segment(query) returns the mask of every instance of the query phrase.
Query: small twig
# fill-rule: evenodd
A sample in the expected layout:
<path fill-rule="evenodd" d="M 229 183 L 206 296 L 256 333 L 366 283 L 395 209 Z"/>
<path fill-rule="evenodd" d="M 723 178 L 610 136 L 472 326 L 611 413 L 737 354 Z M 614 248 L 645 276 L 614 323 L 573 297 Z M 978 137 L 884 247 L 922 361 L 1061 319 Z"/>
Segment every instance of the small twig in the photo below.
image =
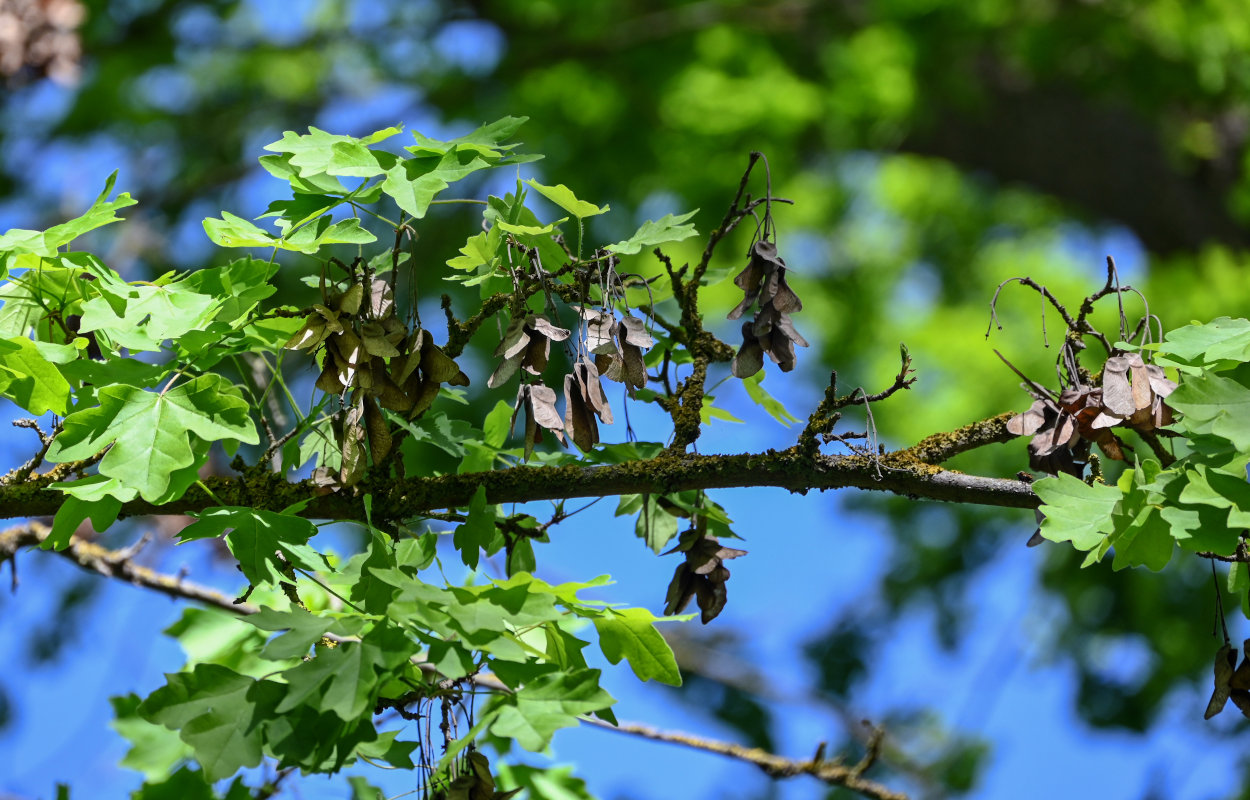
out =
<path fill-rule="evenodd" d="M 1199 557 L 1227 563 L 1250 563 L 1250 554 L 1247 550 L 1244 542 L 1240 542 L 1234 554 L 1230 556 L 1223 555 L 1208 551 L 1198 551 L 1194 553 Z"/>
<path fill-rule="evenodd" d="M 1003 327 L 997 315 L 996 308 L 1001 291 L 1009 283 L 1016 282 L 1037 292 L 1056 309 L 1063 319 L 1069 330 L 1076 330 L 1077 323 L 1063 304 L 1058 301 L 1048 288 L 1026 276 L 1008 278 L 1000 283 L 996 289 L 990 304 L 991 320 L 984 337 L 989 338 L 994 327 L 1001 331 Z M 1044 337 L 1045 337 L 1045 316 L 1043 307 L 1042 321 Z"/>
<path fill-rule="evenodd" d="M 871 416 L 870 404 L 886 399 L 901 390 L 908 389 L 915 383 L 916 379 L 907 377 L 912 373 L 910 354 L 905 345 L 900 345 L 901 367 L 890 387 L 880 392 L 870 395 L 860 386 L 844 397 L 837 397 L 837 371 L 832 371 L 825 395 L 815 411 L 810 415 L 808 423 L 800 435 L 796 446 L 801 450 L 808 452 L 815 452 L 815 440 L 817 436 L 824 437 L 831 432 L 841 416 L 840 410 L 853 405 L 863 405 Z M 832 439 L 825 439 L 826 443 Z"/>
<path fill-rule="evenodd" d="M 1039 398 L 1048 397 L 1057 399 L 1059 394 L 1051 390 L 1034 381 L 1026 376 L 1012 364 L 995 348 L 994 353 L 1023 381 L 1035 392 L 1035 396 Z"/>
<path fill-rule="evenodd" d="M 582 722 L 602 729 L 662 742 L 677 744 L 694 749 L 718 754 L 753 764 L 772 778 L 786 778 L 802 775 L 810 775 L 829 785 L 838 786 L 876 800 L 907 800 L 907 795 L 891 790 L 876 782 L 863 779 L 857 769 L 861 766 L 848 767 L 836 762 L 820 759 L 792 760 L 755 748 L 704 738 L 681 732 L 665 731 L 646 725 L 623 722 L 616 726 L 596 718 L 583 716 Z M 863 765 L 864 770 L 871 761 Z"/>
<path fill-rule="evenodd" d="M 153 590 L 174 598 L 191 600 L 239 615 L 257 613 L 259 609 L 247 604 L 235 605 L 232 599 L 215 589 L 184 580 L 181 576 L 165 575 L 135 564 L 131 559 L 135 547 L 112 551 L 90 542 L 74 537 L 65 548 L 56 552 L 84 569 L 112 578 L 118 578 L 139 586 Z M 0 531 L 0 562 L 13 559 L 20 548 L 41 545 L 52 530 L 36 521 Z"/>
<path fill-rule="evenodd" d="M 46 454 L 51 445 L 55 435 L 51 436 L 45 434 L 35 419 L 25 418 L 12 421 L 14 427 L 33 429 L 37 434 L 40 440 L 40 448 L 29 460 L 0 478 L 0 484 L 17 485 L 25 482 L 34 470 L 41 465 Z"/>

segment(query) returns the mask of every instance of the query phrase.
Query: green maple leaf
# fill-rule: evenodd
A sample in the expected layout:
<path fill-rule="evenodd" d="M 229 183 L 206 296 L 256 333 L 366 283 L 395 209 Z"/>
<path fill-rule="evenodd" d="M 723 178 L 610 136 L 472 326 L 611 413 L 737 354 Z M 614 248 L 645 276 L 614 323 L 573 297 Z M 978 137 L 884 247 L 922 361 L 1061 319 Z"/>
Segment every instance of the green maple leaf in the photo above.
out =
<path fill-rule="evenodd" d="M 191 755 L 191 748 L 174 733 L 141 718 L 138 713 L 140 698 L 132 693 L 128 695 L 109 698 L 114 710 L 114 719 L 110 724 L 122 737 L 129 741 L 132 746 L 119 765 L 141 772 L 147 780 L 154 781 L 168 775 L 176 764 Z"/>
<path fill-rule="evenodd" d="M 108 224 L 122 220 L 115 211 L 137 204 L 128 193 L 122 193 L 112 201 L 106 200 L 116 182 L 117 173 L 115 170 L 107 180 L 103 191 L 83 215 L 53 227 L 42 233 L 18 229 L 10 230 L 0 237 L 0 252 L 27 253 L 48 257 L 54 256 L 60 248 L 85 233 Z"/>
<path fill-rule="evenodd" d="M 357 618 L 342 620 L 313 614 L 296 606 L 287 611 L 279 611 L 262 605 L 259 613 L 243 617 L 242 621 L 267 631 L 286 631 L 266 644 L 261 653 L 261 657 L 273 660 L 283 660 L 305 657 L 312 645 L 328 632 L 340 635 L 355 635 L 364 624 L 364 620 Z"/>
<path fill-rule="evenodd" d="M 623 658 L 627 659 L 635 675 L 642 681 L 655 679 L 662 683 L 675 686 L 681 685 L 681 675 L 672 650 L 654 625 L 656 618 L 649 610 L 638 608 L 606 609 L 601 614 L 592 618 L 599 637 L 600 647 L 610 663 L 617 664 Z"/>
<path fill-rule="evenodd" d="M 289 164 L 299 169 L 299 175 L 305 178 L 324 173 L 336 175 L 354 175 L 353 169 L 360 168 L 361 150 L 367 151 L 367 146 L 384 140 L 401 132 L 400 127 L 388 127 L 362 138 L 332 134 L 311 126 L 308 134 L 301 135 L 290 131 L 284 132 L 282 139 L 263 147 L 267 151 L 290 154 Z"/>
<path fill-rule="evenodd" d="M 600 207 L 589 202 L 578 199 L 572 191 L 562 183 L 554 186 L 547 186 L 530 179 L 525 182 L 557 206 L 580 219 L 605 213 L 611 208 L 607 205 Z"/>
<path fill-rule="evenodd" d="M 275 708 L 283 696 L 285 687 L 271 681 L 257 681 L 217 665 L 199 664 L 189 673 L 166 674 L 167 685 L 150 695 L 138 708 L 139 715 L 148 721 L 178 731 L 181 739 L 192 747 L 206 777 L 211 781 L 228 777 L 242 768 L 258 766 L 262 756 L 262 725 L 275 714 Z"/>
<path fill-rule="evenodd" d="M 498 707 L 498 716 L 490 729 L 496 735 L 513 740 L 530 751 L 539 751 L 547 746 L 555 729 L 577 725 L 577 716 L 607 708 L 616 700 L 599 686 L 600 670 L 588 669 L 570 673 L 555 673 L 541 676 L 515 693 L 504 698 Z"/>
<path fill-rule="evenodd" d="M 1250 388 L 1225 376 L 1206 373 L 1188 378 L 1167 398 L 1167 404 L 1184 416 L 1173 427 L 1193 434 L 1209 434 L 1228 440 L 1241 452 L 1250 451 Z"/>
<path fill-rule="evenodd" d="M 214 537 L 228 531 L 226 544 L 238 560 L 245 576 L 253 586 L 290 580 L 284 574 L 285 565 L 279 560 L 279 556 L 292 566 L 308 570 L 325 569 L 326 561 L 307 543 L 317 528 L 307 520 L 293 515 L 244 507 L 217 507 L 201 513 L 196 521 L 178 533 L 182 541 Z"/>
<path fill-rule="evenodd" d="M 322 246 L 341 243 L 358 244 L 366 244 L 376 241 L 376 236 L 360 226 L 360 219 L 354 217 L 334 222 L 328 217 L 321 217 L 310 223 L 304 225 L 277 243 L 280 247 L 308 254 L 315 254 Z"/>
<path fill-rule="evenodd" d="M 1097 547 L 1113 529 L 1112 511 L 1124 495 L 1117 487 L 1103 484 L 1088 485 L 1079 479 L 1065 473 L 1037 481 L 1032 488 L 1045 504 L 1040 509 L 1045 516 L 1041 526 L 1042 535 L 1049 540 L 1059 542 L 1070 541 L 1077 550 L 1087 551 Z"/>
<path fill-rule="evenodd" d="M 495 533 L 495 512 L 487 503 L 485 486 L 479 486 L 471 500 L 466 521 L 458 527 L 453 537 L 454 545 L 461 553 L 462 561 L 471 568 L 476 569 L 479 561 L 480 550 L 488 546 Z"/>
<path fill-rule="evenodd" d="M 110 287 L 110 293 L 84 301 L 80 332 L 102 331 L 113 341 L 132 350 L 159 350 L 163 340 L 180 337 L 185 333 L 203 328 L 215 317 L 222 303 L 220 298 L 196 291 L 187 278 L 168 283 L 156 285 L 125 285 L 121 287 Z"/>
<path fill-rule="evenodd" d="M 301 195 L 325 195 L 329 194 L 346 195 L 351 191 L 336 178 L 324 174 L 300 175 L 300 168 L 291 163 L 292 154 L 284 153 L 279 155 L 269 155 L 260 157 L 259 162 L 264 169 L 274 176 L 289 182 L 297 197 Z M 275 207 L 271 204 L 271 210 Z"/>
<path fill-rule="evenodd" d="M 1164 341 L 1158 345 L 1155 361 L 1159 366 L 1172 366 L 1190 374 L 1199 374 L 1213 364 L 1217 368 L 1242 363 L 1250 359 L 1250 320 L 1221 317 L 1204 324 L 1191 324 L 1168 332 Z"/>
<path fill-rule="evenodd" d="M 492 166 L 489 162 L 471 153 L 464 154 L 472 157 L 462 162 L 461 155 L 455 149 L 442 156 L 418 157 L 400 161 L 386 171 L 386 178 L 382 185 L 382 191 L 394 199 L 401 209 L 415 218 L 423 218 L 435 196 L 452 183 L 474 172 Z"/>
<path fill-rule="evenodd" d="M 224 210 L 221 219 L 207 218 L 203 220 L 203 227 L 212 242 L 222 247 L 273 247 L 279 244 L 278 238 L 247 220 Z"/>
<path fill-rule="evenodd" d="M 131 800 L 217 800 L 218 797 L 202 772 L 194 770 L 184 765 L 165 780 L 158 782 L 147 782 L 137 791 L 131 794 Z M 233 800 L 235 796 L 232 792 L 228 800 Z M 154 780 L 162 776 L 156 775 L 149 779 Z"/>
<path fill-rule="evenodd" d="M 414 131 L 413 135 L 417 144 L 404 149 L 418 155 L 432 154 L 442 154 L 454 149 L 476 152 L 484 157 L 495 159 L 502 157 L 506 151 L 516 148 L 517 144 L 502 144 L 509 138 L 527 121 L 529 117 L 516 117 L 508 116 L 494 122 L 483 125 L 467 135 L 446 142 L 433 139 Z M 522 161 L 535 160 L 535 156 L 512 156 L 507 159 L 507 163 L 518 163 Z"/>
<path fill-rule="evenodd" d="M 40 416 L 50 411 L 63 416 L 69 410 L 70 386 L 55 364 L 42 353 L 36 343 L 25 337 L 20 336 L 8 339 L 0 339 L 0 394 L 36 416 Z"/>
<path fill-rule="evenodd" d="M 356 642 L 346 642 L 332 649 L 321 649 L 316 657 L 282 673 L 289 686 L 288 693 L 275 711 L 280 714 L 310 703 L 319 710 L 332 712 L 345 722 L 352 722 L 372 709 L 383 674 L 406 661 L 416 648 L 402 631 L 392 626 L 378 626 Z"/>
<path fill-rule="evenodd" d="M 695 210 L 681 215 L 668 214 L 656 221 L 649 220 L 643 223 L 629 239 L 607 246 L 606 250 L 623 255 L 637 254 L 644 248 L 682 240 L 698 235 L 693 224 L 684 224 L 699 211 Z"/>
<path fill-rule="evenodd" d="M 217 374 L 204 375 L 159 394 L 132 386 L 118 385 L 101 387 L 96 394 L 101 405 L 72 413 L 65 418 L 62 432 L 55 438 L 46 457 L 52 462 L 66 462 L 89 458 L 112 444 L 99 465 L 100 474 L 118 479 L 123 487 L 136 489 L 145 500 L 160 502 L 172 484 L 175 473 L 193 465 L 197 459 L 194 437 L 207 442 L 230 439 L 253 445 L 259 440 L 249 414 L 249 406 L 234 386 Z"/>
<path fill-rule="evenodd" d="M 116 521 L 121 508 L 121 501 L 114 497 L 106 495 L 94 500 L 84 500 L 69 494 L 58 509 L 55 515 L 51 532 L 41 545 L 41 549 L 64 549 L 69 543 L 73 534 L 86 519 L 91 519 L 93 529 L 98 533 L 104 533 Z"/>

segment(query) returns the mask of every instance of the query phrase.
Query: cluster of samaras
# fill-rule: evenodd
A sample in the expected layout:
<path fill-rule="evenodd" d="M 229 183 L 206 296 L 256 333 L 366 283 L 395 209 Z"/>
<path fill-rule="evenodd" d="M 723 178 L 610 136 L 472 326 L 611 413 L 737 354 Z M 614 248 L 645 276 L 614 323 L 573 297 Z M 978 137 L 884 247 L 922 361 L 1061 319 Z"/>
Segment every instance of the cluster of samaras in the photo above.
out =
<path fill-rule="evenodd" d="M 1237 662 L 1237 651 L 1227 642 L 1221 647 L 1216 656 L 1214 664 L 1215 687 L 1203 719 L 1209 719 L 1222 711 L 1230 698 L 1244 715 L 1250 719 L 1250 638 L 1242 644 L 1246 656 L 1238 667 Z"/>
<path fill-rule="evenodd" d="M 762 238 L 752 245 L 747 266 L 735 277 L 734 282 L 744 293 L 744 298 L 726 317 L 731 320 L 739 319 L 749 308 L 758 302 L 759 308 L 753 319 L 742 324 L 743 342 L 731 365 L 732 373 L 743 380 L 762 369 L 764 353 L 784 371 L 793 370 L 796 363 L 795 344 L 806 348 L 810 344 L 796 331 L 789 314 L 803 309 L 801 300 L 788 284 L 785 277 L 787 268 L 774 243 Z"/>
<path fill-rule="evenodd" d="M 563 444 L 569 438 L 585 452 L 600 441 L 597 419 L 605 424 L 613 423 L 612 413 L 601 383 L 602 378 L 624 383 L 631 395 L 648 383 L 643 351 L 655 345 L 642 320 L 625 312 L 619 321 L 610 310 L 576 307 L 583 324 L 578 326 L 585 333 L 571 350 L 572 370 L 563 379 L 565 410 L 563 419 L 556 408 L 557 392 L 540 382 L 521 381 L 512 418 L 513 428 L 519 414 L 524 410 L 526 459 L 537 442 L 541 442 L 543 428 L 549 431 Z M 548 364 L 551 342 L 568 342 L 573 332 L 555 325 L 542 315 L 528 314 L 512 318 L 494 355 L 502 359 L 488 381 L 488 387 L 497 388 L 519 372 L 540 377 Z"/>
<path fill-rule="evenodd" d="M 1164 401 L 1178 385 L 1166 377 L 1162 368 L 1144 362 L 1138 353 L 1109 357 L 1103 367 L 1100 386 L 1079 385 L 1067 388 L 1056 399 L 1043 393 L 1036 387 L 1030 388 L 1035 400 L 1030 409 L 1008 420 L 1007 429 L 1015 435 L 1033 435 L 1029 447 L 1031 469 L 1054 474 L 1061 471 L 1075 474 L 1077 463 L 1085 460 L 1091 443 L 1095 443 L 1112 460 L 1124 460 L 1122 443 L 1115 434 L 1115 427 L 1127 427 L 1145 435 L 1172 422 L 1172 411 Z"/>
<path fill-rule="evenodd" d="M 396 314 L 392 289 L 384 280 L 372 278 L 367 304 L 365 294 L 366 282 L 355 282 L 344 292 L 327 295 L 323 286 L 323 303 L 314 305 L 312 312 L 284 347 L 312 352 L 324 346 L 323 367 L 315 386 L 328 394 L 351 397 L 339 437 L 342 456 L 340 471 L 335 482 L 323 466 L 313 478 L 320 482 L 353 485 L 363 477 L 367 464 L 365 441 L 367 437 L 374 463 L 380 463 L 391 451 L 391 436 L 381 407 L 416 418 L 433 404 L 442 383 L 465 386 L 471 381 L 452 358 L 435 345 L 431 334 L 422 328 L 412 331 Z"/>

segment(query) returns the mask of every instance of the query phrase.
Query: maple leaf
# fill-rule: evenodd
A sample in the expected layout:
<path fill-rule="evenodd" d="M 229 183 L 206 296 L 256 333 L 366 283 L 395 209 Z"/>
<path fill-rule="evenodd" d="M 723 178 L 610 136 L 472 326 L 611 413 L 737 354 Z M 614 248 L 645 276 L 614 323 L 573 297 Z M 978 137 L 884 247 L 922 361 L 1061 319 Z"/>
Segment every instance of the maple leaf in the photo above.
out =
<path fill-rule="evenodd" d="M 258 444 L 258 436 L 248 413 L 250 407 L 234 386 L 219 375 L 209 373 L 161 393 L 125 385 L 103 386 L 96 392 L 101 405 L 72 413 L 64 419 L 64 427 L 49 449 L 47 459 L 54 462 L 68 462 L 88 458 L 111 446 L 98 466 L 101 475 L 117 478 L 123 487 L 136 489 L 143 498 L 152 502 L 162 501 L 174 473 L 196 462 L 193 436 L 209 442 L 230 438 L 246 444 Z"/>

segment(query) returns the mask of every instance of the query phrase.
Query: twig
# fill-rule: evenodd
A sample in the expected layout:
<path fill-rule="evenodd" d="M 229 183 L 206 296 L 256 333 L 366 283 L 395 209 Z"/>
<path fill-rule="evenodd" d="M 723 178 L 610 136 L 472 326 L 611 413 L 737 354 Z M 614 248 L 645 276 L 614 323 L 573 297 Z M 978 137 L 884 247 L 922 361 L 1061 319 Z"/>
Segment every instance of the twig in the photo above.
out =
<path fill-rule="evenodd" d="M 910 354 L 905 345 L 900 345 L 901 367 L 891 386 L 880 392 L 870 395 L 861 387 L 842 397 L 837 397 L 837 372 L 833 370 L 823 399 L 811 416 L 796 445 L 801 452 L 812 454 L 816 452 L 816 437 L 828 435 L 841 417 L 840 410 L 853 405 L 862 405 L 870 409 L 869 404 L 886 399 L 901 390 L 909 388 L 914 384 L 916 379 L 907 377 L 912 373 Z"/>
<path fill-rule="evenodd" d="M 838 786 L 876 800 L 907 800 L 907 795 L 891 790 L 876 782 L 863 779 L 860 774 L 871 764 L 866 753 L 865 760 L 852 767 L 821 759 L 792 760 L 755 748 L 699 737 L 683 732 L 665 731 L 646 725 L 623 722 L 616 726 L 593 717 L 581 717 L 581 722 L 603 729 L 653 740 L 682 745 L 694 749 L 718 754 L 753 764 L 772 778 L 786 778 L 802 775 L 810 775 L 829 785 Z"/>
<path fill-rule="evenodd" d="M 1006 422 L 1015 415 L 1011 411 L 991 418 L 971 423 L 953 431 L 936 433 L 926 437 L 916 444 L 899 453 L 909 455 L 922 463 L 939 464 L 957 455 L 989 444 L 1004 443 L 1017 437 L 1006 429 Z"/>
<path fill-rule="evenodd" d="M 159 573 L 134 563 L 131 559 L 138 546 L 112 551 L 90 542 L 74 537 L 65 548 L 56 552 L 84 569 L 112 578 L 118 578 L 139 586 L 153 590 L 174 598 L 190 600 L 241 615 L 256 613 L 259 609 L 248 604 L 235 604 L 233 599 L 215 589 L 188 581 L 182 578 Z M 0 563 L 14 559 L 21 548 L 41 545 L 52 530 L 37 521 L 0 531 Z"/>
<path fill-rule="evenodd" d="M 1071 315 L 1063 304 L 1058 301 L 1048 288 L 1026 276 L 1008 278 L 999 284 L 990 303 L 991 320 L 984 337 L 988 339 L 994 326 L 1001 331 L 1003 327 L 996 313 L 996 306 L 1001 292 L 1008 283 L 1017 282 L 1026 287 L 1036 291 L 1057 310 L 1063 319 L 1069 330 L 1077 330 L 1077 322 Z M 1043 332 L 1045 337 L 1045 318 L 1043 305 Z"/>

